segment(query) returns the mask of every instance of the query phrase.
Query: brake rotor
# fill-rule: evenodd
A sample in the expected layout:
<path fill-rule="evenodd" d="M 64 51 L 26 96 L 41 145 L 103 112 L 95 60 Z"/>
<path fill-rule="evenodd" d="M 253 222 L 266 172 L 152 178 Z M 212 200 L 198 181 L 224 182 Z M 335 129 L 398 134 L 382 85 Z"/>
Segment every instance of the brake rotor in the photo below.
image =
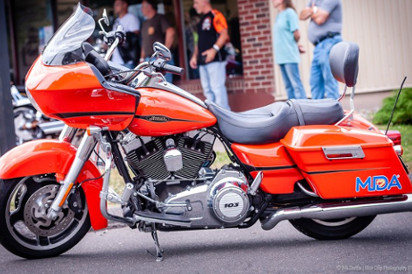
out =
<path fill-rule="evenodd" d="M 64 206 L 55 220 L 50 220 L 47 216 L 47 212 L 58 192 L 59 186 L 57 185 L 46 185 L 35 192 L 31 195 L 26 204 L 24 210 L 24 222 L 26 225 L 35 235 L 47 237 L 55 235 L 65 230 L 71 223 L 74 217 L 74 212 L 66 206 Z"/>

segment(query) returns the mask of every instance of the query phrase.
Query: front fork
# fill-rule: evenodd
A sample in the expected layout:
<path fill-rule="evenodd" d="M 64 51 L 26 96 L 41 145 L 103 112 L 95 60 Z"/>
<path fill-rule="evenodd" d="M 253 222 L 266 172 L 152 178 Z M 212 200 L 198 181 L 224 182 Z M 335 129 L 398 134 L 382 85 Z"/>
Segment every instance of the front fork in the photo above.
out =
<path fill-rule="evenodd" d="M 61 183 L 61 186 L 54 200 L 48 213 L 48 218 L 53 219 L 57 218 L 59 213 L 74 185 L 78 176 L 87 160 L 89 159 L 98 140 L 98 134 L 101 134 L 101 128 L 89 128 L 84 134 L 78 149 L 76 153 L 75 158 L 67 174 L 64 179 Z"/>

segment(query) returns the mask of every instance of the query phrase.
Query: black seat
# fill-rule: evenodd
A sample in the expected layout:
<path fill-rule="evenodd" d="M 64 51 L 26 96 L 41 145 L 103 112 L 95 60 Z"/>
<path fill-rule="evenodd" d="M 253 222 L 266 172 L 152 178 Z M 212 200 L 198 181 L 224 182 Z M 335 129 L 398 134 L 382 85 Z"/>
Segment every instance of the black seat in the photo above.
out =
<path fill-rule="evenodd" d="M 219 128 L 225 137 L 232 142 L 246 144 L 263 144 L 276 142 L 284 137 L 291 127 L 302 125 L 327 125 L 337 123 L 344 115 L 340 102 L 330 99 L 324 99 L 322 100 L 291 100 L 284 102 L 278 102 L 259 108 L 244 112 L 236 113 L 222 108 L 212 102 L 206 101 L 209 110 L 216 116 Z"/>

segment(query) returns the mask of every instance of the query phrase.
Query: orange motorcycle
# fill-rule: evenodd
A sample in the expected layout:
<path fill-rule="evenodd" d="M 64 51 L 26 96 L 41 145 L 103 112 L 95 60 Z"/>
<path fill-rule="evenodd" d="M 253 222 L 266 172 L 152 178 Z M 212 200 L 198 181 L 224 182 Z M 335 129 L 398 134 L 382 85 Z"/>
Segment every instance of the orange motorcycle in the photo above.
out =
<path fill-rule="evenodd" d="M 105 57 L 101 57 L 86 40 L 94 33 L 95 23 L 90 10 L 79 4 L 74 13 L 55 34 L 40 57 L 35 61 L 26 77 L 27 93 L 33 105 L 45 115 L 62 121 L 67 125 L 58 140 L 37 140 L 20 145 L 0 158 L 0 242 L 6 249 L 19 256 L 27 258 L 42 258 L 61 254 L 77 244 L 91 227 L 96 230 L 106 228 L 108 220 L 126 224 L 132 228 L 151 233 L 155 243 L 157 260 L 163 259 L 156 231 L 235 228 L 247 228 L 260 221 L 264 230 L 273 229 L 281 220 L 289 220 L 300 232 L 317 239 L 342 239 L 356 234 L 368 226 L 377 214 L 412 211 L 412 188 L 408 170 L 401 158 L 402 148 L 398 139 L 394 141 L 352 110 L 344 112 L 338 100 L 290 100 L 239 113 L 228 111 L 211 102 L 205 102 L 166 81 L 162 72 L 182 74 L 183 69 L 167 64 L 171 52 L 161 44 L 155 42 L 153 58 L 131 70 L 109 62 L 112 52 L 124 38 L 122 30 L 106 33 L 102 24 L 108 21 L 105 14 L 99 23 L 110 47 Z M 358 70 L 358 46 L 343 41 L 332 49 L 330 60 L 334 77 L 352 88 L 352 103 Z M 223 143 L 231 163 L 217 169 L 211 168 L 216 156 L 213 148 L 217 139 Z M 124 190 L 118 194 L 108 186 L 112 167 L 117 168 L 124 181 Z M 78 147 L 71 143 L 79 128 L 85 131 Z M 123 210 L 117 215 L 108 212 L 108 201 L 118 206 Z M 104 163 L 104 173 L 99 171 L 95 162 Z M 98 161 L 92 161 L 97 153 Z"/>

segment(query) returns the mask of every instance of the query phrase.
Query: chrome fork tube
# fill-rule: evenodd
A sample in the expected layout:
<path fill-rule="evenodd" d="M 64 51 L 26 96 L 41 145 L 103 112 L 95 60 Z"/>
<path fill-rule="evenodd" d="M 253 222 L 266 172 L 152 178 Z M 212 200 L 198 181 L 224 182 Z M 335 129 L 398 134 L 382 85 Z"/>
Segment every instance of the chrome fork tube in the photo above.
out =
<path fill-rule="evenodd" d="M 70 127 L 66 125 L 63 128 L 63 129 L 59 136 L 59 141 L 63 142 L 64 141 L 68 142 L 70 143 L 73 139 L 76 134 L 78 129 Z"/>
<path fill-rule="evenodd" d="M 74 185 L 79 174 L 85 163 L 89 158 L 97 142 L 97 138 L 93 135 L 89 136 L 86 131 L 83 137 L 73 162 L 68 173 L 62 183 L 58 193 L 52 204 L 49 212 L 48 217 L 52 219 L 56 218 Z"/>

